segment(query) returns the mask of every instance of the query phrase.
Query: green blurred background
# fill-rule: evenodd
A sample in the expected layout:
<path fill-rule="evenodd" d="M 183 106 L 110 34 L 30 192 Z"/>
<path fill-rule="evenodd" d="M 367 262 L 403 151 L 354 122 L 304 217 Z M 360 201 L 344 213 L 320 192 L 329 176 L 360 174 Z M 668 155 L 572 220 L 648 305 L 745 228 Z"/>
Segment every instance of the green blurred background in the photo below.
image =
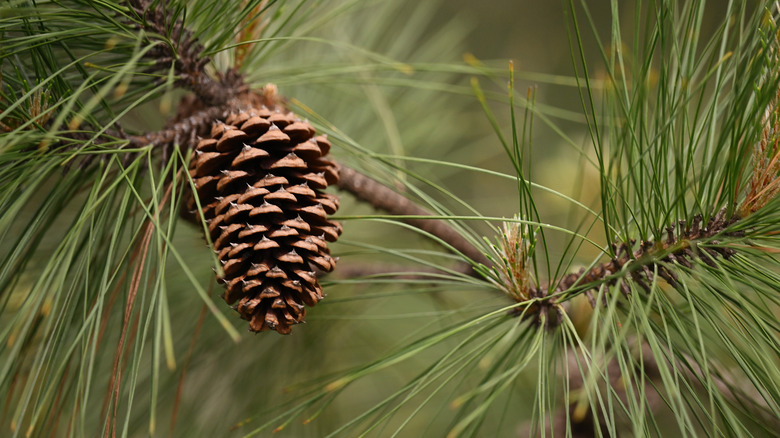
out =
<path fill-rule="evenodd" d="M 465 205 L 488 217 L 513 217 L 518 211 L 517 185 L 513 181 L 436 164 L 403 160 L 408 157 L 447 161 L 513 175 L 512 166 L 470 86 L 474 77 L 487 94 L 503 135 L 511 139 L 511 118 L 506 96 L 510 60 L 514 61 L 518 122 L 521 127 L 528 88 L 536 98 L 530 147 L 533 161 L 526 170 L 532 181 L 597 208 L 598 171 L 588 166 L 577 148 L 588 150 L 587 130 L 573 76 L 566 7 L 563 1 L 447 1 L 364 1 L 312 33 L 335 44 L 299 40 L 276 52 L 260 70 L 248 72 L 254 85 L 275 82 L 283 95 L 295 99 L 355 142 L 375 153 L 395 155 L 392 162 L 453 193 L 449 198 L 421 182 L 414 184 L 458 214 L 472 214 Z M 155 436 L 242 436 L 272 417 L 284 404 L 300 398 L 310 388 L 352 367 L 364 365 L 442 327 L 468 320 L 512 303 L 488 288 L 448 283 L 354 282 L 338 271 L 389 264 L 414 271 L 420 267 L 391 254 L 380 254 L 376 248 L 408 253 L 441 265 L 454 264 L 445 257 L 430 254 L 441 247 L 398 225 L 346 219 L 342 238 L 331 250 L 340 260 L 332 279 L 325 278 L 327 298 L 307 313 L 307 325 L 296 327 L 290 336 L 242 333 L 241 341 L 234 343 L 204 307 L 175 261 L 169 260 L 167 290 L 175 341 L 176 367 L 162 377 Z M 337 396 L 322 414 L 313 406 L 274 436 L 323 436 L 399 389 L 454 345 L 446 340 L 435 348 L 358 381 Z M 527 426 L 536 380 L 532 366 L 496 404 L 497 410 L 488 420 L 510 413 L 498 431 L 486 426 L 483 431 L 500 436 L 521 435 Z M 181 221 L 174 242 L 202 283 L 213 286 L 214 301 L 241 331 L 245 325 L 220 299 L 211 268 L 211 255 L 199 229 Z M 402 436 L 435 436 L 452 422 L 451 401 L 481 377 L 467 375 L 457 378 L 461 389 L 436 394 L 422 413 L 412 419 Z M 585 213 L 560 197 L 541 191 L 536 193 L 542 221 L 571 229 L 579 224 Z M 130 436 L 148 436 L 150 366 L 145 362 L 139 367 L 130 423 Z M 150 130 L 162 126 L 161 101 L 154 101 L 133 114 L 129 129 Z M 609 42 L 610 6 L 608 1 L 588 2 L 602 42 Z M 343 162 L 371 171 L 373 165 L 350 151 L 338 138 L 332 153 Z M 598 45 L 585 31 L 591 78 L 603 76 Z M 343 195 L 340 215 L 376 214 L 374 210 Z M 561 259 L 567 236 L 550 233 L 550 258 Z M 122 326 L 122 312 L 113 312 L 105 345 L 111 346 Z M 351 46 L 364 48 L 406 64 L 378 63 Z M 476 234 L 494 241 L 494 230 L 488 222 L 471 222 Z M 599 254 L 585 246 L 575 256 L 575 264 L 587 262 Z M 633 2 L 619 2 L 621 16 L 631 18 Z M 334 9 L 345 2 L 333 0 L 319 6 L 323 12 Z M 397 417 L 403 420 L 418 405 L 411 402 Z M 718 20 L 718 3 L 714 1 L 707 14 Z M 145 361 L 159 361 L 147 343 Z M 100 401 L 105 389 L 98 378 L 95 398 Z M 106 348 L 104 366 L 110 367 L 112 348 Z M 344 66 L 362 66 L 366 67 L 344 74 Z M 603 240 L 597 229 L 587 235 L 597 241 Z M 431 64 L 463 67 L 446 71 Z M 469 73 L 464 59 L 479 67 Z M 300 420 L 317 416 L 309 423 Z"/>

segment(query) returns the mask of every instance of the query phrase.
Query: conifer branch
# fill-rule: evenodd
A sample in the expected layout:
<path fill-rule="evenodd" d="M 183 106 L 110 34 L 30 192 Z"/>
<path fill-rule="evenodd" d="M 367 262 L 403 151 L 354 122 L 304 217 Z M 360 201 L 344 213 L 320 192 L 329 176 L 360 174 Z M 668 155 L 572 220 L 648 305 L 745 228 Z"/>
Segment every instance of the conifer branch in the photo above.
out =
<path fill-rule="evenodd" d="M 211 61 L 210 57 L 203 56 L 204 47 L 194 36 L 193 32 L 186 28 L 180 19 L 172 22 L 171 13 L 166 7 L 166 1 L 139 0 L 129 0 L 130 7 L 142 20 L 141 28 L 148 33 L 159 35 L 165 38 L 165 43 L 158 45 L 147 53 L 155 63 L 153 70 L 167 70 L 172 64 L 177 77 L 176 84 L 194 92 L 202 103 L 211 106 L 217 106 L 224 105 L 240 93 L 244 87 L 242 77 L 233 70 L 217 74 L 220 76 L 215 80 L 206 73 L 205 66 Z"/>
<path fill-rule="evenodd" d="M 417 280 L 435 282 L 436 278 L 435 275 L 441 275 L 441 269 L 422 266 L 400 265 L 389 265 L 385 263 L 379 264 L 354 264 L 341 265 L 331 274 L 338 278 L 345 279 L 351 279 L 361 277 L 384 277 L 402 280 Z M 474 272 L 470 265 L 464 263 L 460 263 L 452 269 L 462 274 L 474 276 Z"/>
<path fill-rule="evenodd" d="M 660 241 L 644 241 L 639 243 L 637 249 L 632 249 L 637 242 L 613 244 L 614 257 L 607 262 L 595 266 L 588 270 L 582 269 L 578 272 L 569 274 L 562 278 L 554 288 L 548 286 L 543 289 L 552 289 L 556 293 L 566 291 L 575 287 L 584 286 L 592 306 L 596 305 L 592 292 L 597 290 L 600 284 L 605 280 L 610 286 L 619 283 L 620 290 L 626 295 L 630 294 L 630 289 L 624 279 L 629 277 L 648 292 L 655 277 L 654 272 L 675 288 L 679 287 L 678 276 L 668 267 L 675 264 L 688 268 L 692 267 L 691 261 L 698 258 L 708 265 L 714 267 L 714 259 L 720 257 L 727 259 L 735 253 L 734 249 L 718 246 L 719 241 L 713 239 L 716 235 L 731 236 L 743 235 L 743 232 L 725 232 L 728 227 L 738 221 L 739 217 L 735 215 L 727 216 L 727 209 L 723 208 L 705 224 L 702 215 L 696 215 L 690 223 L 679 221 L 676 228 L 673 224 L 666 228 L 667 239 Z M 534 295 L 540 296 L 545 294 L 537 288 Z"/>
<path fill-rule="evenodd" d="M 203 47 L 179 19 L 171 24 L 164 2 L 153 2 L 149 0 L 129 0 L 131 7 L 143 20 L 144 31 L 165 36 L 171 28 L 169 38 L 173 45 L 161 44 L 150 53 L 159 69 L 172 64 L 178 77 L 177 84 L 194 92 L 196 98 L 184 98 L 180 104 L 179 112 L 163 131 L 127 137 L 134 146 L 153 144 L 161 149 L 164 160 L 168 158 L 174 144 L 189 150 L 194 148 L 197 136 L 206 135 L 211 127 L 211 122 L 246 101 L 259 98 L 249 91 L 241 76 L 235 69 L 220 74 L 217 81 L 206 74 L 205 67 L 211 59 L 202 56 Z M 705 224 L 701 215 L 696 216 L 689 224 L 684 221 L 666 228 L 667 239 L 655 241 L 613 243 L 613 258 L 589 269 L 566 275 L 554 284 L 550 281 L 527 286 L 524 292 L 511 297 L 519 301 L 540 297 L 536 313 L 546 312 L 558 305 L 546 297 L 575 288 L 583 288 L 592 305 L 596 305 L 592 292 L 605 282 L 611 285 L 618 284 L 624 294 L 630 293 L 627 277 L 647 291 L 656 274 L 674 287 L 679 287 L 677 275 L 668 267 L 675 264 L 690 268 L 692 259 L 699 259 L 713 267 L 717 257 L 729 258 L 735 251 L 718 245 L 718 241 L 712 239 L 740 219 L 737 215 L 727 217 L 727 209 L 722 209 Z M 338 187 L 380 210 L 399 216 L 430 216 L 430 212 L 420 207 L 404 195 L 343 164 L 337 163 L 340 177 Z M 492 261 L 458 232 L 444 221 L 435 219 L 403 219 L 404 222 L 437 237 L 477 265 L 493 266 Z M 463 270 L 477 276 L 476 271 L 469 267 Z M 548 324 L 555 325 L 556 318 L 551 318 Z"/>
<path fill-rule="evenodd" d="M 183 99 L 177 116 L 165 130 L 138 136 L 127 137 L 133 145 L 153 144 L 162 150 L 163 161 L 167 159 L 173 146 L 187 144 L 190 149 L 194 147 L 197 135 L 203 135 L 210 130 L 210 122 L 220 115 L 224 115 L 240 94 L 246 95 L 248 89 L 239 73 L 232 69 L 221 75 L 218 82 L 206 75 L 205 67 L 211 59 L 202 56 L 203 47 L 179 19 L 173 24 L 163 2 L 153 2 L 149 0 L 129 0 L 131 7 L 143 20 L 145 31 L 165 36 L 168 29 L 172 29 L 169 39 L 175 45 L 161 44 L 149 53 L 155 61 L 157 69 L 161 69 L 172 63 L 179 79 L 175 83 L 194 92 L 198 99 Z M 354 195 L 360 200 L 395 215 L 427 216 L 432 214 L 419 207 L 410 200 L 372 179 L 339 163 L 340 175 L 339 188 Z M 490 266 L 490 262 L 481 251 L 476 248 L 449 225 L 440 220 L 406 219 L 405 222 L 439 238 L 476 263 Z M 464 269 L 475 275 L 471 267 Z"/>
<path fill-rule="evenodd" d="M 130 141 L 131 145 L 142 146 L 152 144 L 157 148 L 162 150 L 162 160 L 167 161 L 171 155 L 174 147 L 185 147 L 187 150 L 197 143 L 198 137 L 207 135 L 211 127 L 212 122 L 216 119 L 226 117 L 228 109 L 224 107 L 216 106 L 199 110 L 185 117 L 175 119 L 168 123 L 165 129 L 158 131 L 141 135 L 127 137 Z"/>
<path fill-rule="evenodd" d="M 404 196 L 371 178 L 357 171 L 342 164 L 339 164 L 340 179 L 338 183 L 339 188 L 352 194 L 359 200 L 367 203 L 379 209 L 394 215 L 413 216 L 430 216 L 430 212 L 420 207 Z M 429 233 L 439 238 L 476 263 L 481 263 L 489 267 L 490 262 L 485 255 L 460 235 L 457 231 L 441 220 L 417 219 L 403 219 L 404 222 Z"/>

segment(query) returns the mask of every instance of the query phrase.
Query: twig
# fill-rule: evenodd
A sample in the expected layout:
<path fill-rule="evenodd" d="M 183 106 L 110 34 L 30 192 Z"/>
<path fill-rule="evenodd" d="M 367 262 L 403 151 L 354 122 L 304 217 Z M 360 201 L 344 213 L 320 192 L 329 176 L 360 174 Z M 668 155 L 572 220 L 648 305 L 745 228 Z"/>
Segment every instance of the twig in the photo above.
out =
<path fill-rule="evenodd" d="M 401 280 L 416 280 L 435 281 L 438 279 L 432 275 L 443 273 L 440 269 L 425 267 L 413 267 L 402 265 L 393 265 L 383 264 L 379 265 L 353 264 L 340 265 L 331 275 L 337 278 L 346 279 L 361 277 L 370 277 L 381 276 Z M 471 265 L 464 263 L 460 263 L 454 270 L 457 272 L 468 275 L 474 274 Z"/>
<path fill-rule="evenodd" d="M 588 270 L 566 275 L 553 287 L 543 287 L 539 289 L 551 289 L 557 292 L 562 292 L 572 288 L 586 285 L 586 294 L 597 290 L 601 282 L 606 281 L 612 285 L 629 277 L 645 290 L 649 289 L 654 280 L 655 272 L 674 288 L 679 286 L 676 274 L 665 266 L 675 264 L 690 268 L 692 260 L 697 258 L 713 267 L 715 257 L 730 258 L 734 253 L 734 249 L 716 246 L 720 242 L 711 239 L 717 235 L 740 235 L 740 232 L 726 233 L 726 229 L 741 219 L 736 215 L 728 217 L 727 209 L 723 208 L 705 223 L 701 215 L 697 215 L 690 223 L 679 221 L 676 234 L 674 225 L 666 228 L 666 240 L 640 242 L 637 249 L 633 250 L 634 240 L 630 245 L 625 243 L 613 245 L 615 254 L 613 258 Z M 624 281 L 620 286 L 625 294 L 631 293 Z M 592 305 L 596 304 L 589 295 Z M 703 246 L 708 243 L 714 246 Z"/>
<path fill-rule="evenodd" d="M 240 93 L 243 86 L 243 81 L 240 75 L 231 69 L 216 80 L 206 73 L 205 66 L 212 60 L 208 57 L 202 57 L 203 47 L 194 36 L 192 32 L 185 27 L 180 19 L 171 23 L 171 11 L 166 6 L 167 1 L 137 0 L 129 0 L 128 2 L 135 13 L 144 21 L 140 27 L 149 33 L 167 37 L 166 43 L 158 45 L 148 52 L 148 57 L 156 62 L 152 70 L 167 70 L 172 63 L 177 77 L 176 83 L 192 91 L 199 97 L 200 101 L 209 106 L 218 106 L 223 105 Z"/>
<path fill-rule="evenodd" d="M 415 204 L 409 199 L 371 178 L 353 169 L 342 164 L 338 164 L 339 168 L 339 179 L 338 188 L 354 195 L 357 199 L 370 204 L 376 208 L 394 215 L 415 216 L 430 216 L 431 213 Z M 484 254 L 475 247 L 444 221 L 436 219 L 405 219 L 401 221 L 434 235 L 451 246 L 475 263 L 480 263 L 487 266 L 492 265 Z"/>
<path fill-rule="evenodd" d="M 104 437 L 115 437 L 117 426 L 117 412 L 123 368 L 121 358 L 133 311 L 134 302 L 141 284 L 142 274 L 145 267 L 149 247 L 154 228 L 153 222 L 149 221 L 146 227 L 146 231 L 138 249 L 141 255 L 140 261 L 136 266 L 130 284 L 127 303 L 125 309 L 121 334 L 114 357 L 110 383 L 108 392 L 113 400 L 113 408 L 110 415 L 111 419 L 107 428 L 106 426 Z"/>
<path fill-rule="evenodd" d="M 128 138 L 132 146 L 144 146 L 152 144 L 157 148 L 162 148 L 162 159 L 165 163 L 170 157 L 174 147 L 180 147 L 186 150 L 191 149 L 197 142 L 197 137 L 207 135 L 214 120 L 225 117 L 229 108 L 216 106 L 218 107 L 211 107 L 200 110 L 180 119 L 173 120 L 165 129 L 139 136 L 129 136 Z"/>

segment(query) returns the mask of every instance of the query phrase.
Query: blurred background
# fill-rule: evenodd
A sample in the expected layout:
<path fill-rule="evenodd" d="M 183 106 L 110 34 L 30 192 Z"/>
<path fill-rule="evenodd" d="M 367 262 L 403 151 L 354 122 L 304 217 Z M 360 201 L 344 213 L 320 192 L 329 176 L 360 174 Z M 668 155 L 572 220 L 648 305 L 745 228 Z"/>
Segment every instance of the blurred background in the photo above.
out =
<path fill-rule="evenodd" d="M 514 170 L 498 137 L 512 138 L 512 121 L 508 99 L 509 61 L 514 62 L 516 122 L 527 156 L 526 177 L 549 190 L 535 191 L 541 221 L 569 229 L 581 228 L 585 212 L 553 190 L 598 210 L 598 172 L 587 163 L 589 141 L 570 50 L 570 16 L 564 1 L 397 0 L 392 2 L 330 0 L 313 3 L 321 22 L 304 35 L 270 48 L 260 68 L 246 72 L 252 85 L 276 84 L 296 112 L 311 119 L 334 139 L 333 156 L 401 190 L 403 180 L 456 215 L 494 218 L 464 222 L 476 238 L 494 242 L 499 219 L 516 216 L 519 206 Z M 458 340 L 443 341 L 435 347 L 362 378 L 321 400 L 331 402 L 322 412 L 319 404 L 305 405 L 289 424 L 275 416 L 353 366 L 359 369 L 442 328 L 463 323 L 511 304 L 511 300 L 485 285 L 465 282 L 399 281 L 387 277 L 365 281 L 340 274 L 388 266 L 397 271 L 419 271 L 422 261 L 444 269 L 458 264 L 439 245 L 398 224 L 360 220 L 355 217 L 380 213 L 344 194 L 341 198 L 344 234 L 330 251 L 340 259 L 335 273 L 323 280 L 328 298 L 307 312 L 307 323 L 286 337 L 272 333 L 252 334 L 220 298 L 221 288 L 214 280 L 211 255 L 199 229 L 181 221 L 177 226 L 174 244 L 202 285 L 208 285 L 217 305 L 243 335 L 235 344 L 207 311 L 175 259 L 167 267 L 167 290 L 177 364 L 160 377 L 155 436 L 243 436 L 270 421 L 271 427 L 257 434 L 266 437 L 276 426 L 279 437 L 324 437 L 400 389 L 453 347 Z M 454 422 L 452 400 L 481 379 L 490 363 L 484 361 L 473 374 L 458 375 L 453 389 L 432 394 L 419 415 L 412 416 L 419 403 L 401 408 L 394 425 L 412 415 L 401 436 L 438 436 Z M 526 436 L 537 380 L 532 365 L 497 402 L 488 418 L 485 436 Z M 145 352 L 142 363 L 133 365 L 135 393 L 118 414 L 128 418 L 128 436 L 149 436 L 152 361 L 164 360 L 151 353 L 151 342 L 137 347 Z M 131 113 L 127 129 L 143 132 L 159 129 L 176 108 L 166 109 L 167 96 Z M 602 44 L 610 43 L 610 1 L 587 2 Z M 599 46 L 586 28 L 584 49 L 595 85 L 602 74 Z M 113 350 L 106 347 L 101 365 L 107 371 L 105 380 L 97 379 L 94 391 L 98 406 L 105 396 Z M 569 235 L 549 233 L 549 258 L 560 260 Z M 105 344 L 111 346 L 123 324 L 119 305 L 109 320 Z M 499 129 L 497 133 L 475 94 L 471 81 L 478 81 Z M 585 245 L 574 256 L 573 268 L 600 255 Z M 620 14 L 631 24 L 633 2 L 618 2 Z M 585 223 L 582 233 L 603 244 L 599 226 L 590 231 Z M 714 1 L 706 13 L 719 20 L 719 3 Z M 215 58 L 223 67 L 232 61 L 223 53 Z M 43 251 L 57 246 L 54 235 Z M 367 158 L 372 153 L 382 166 Z M 533 123 L 525 124 L 527 110 Z M 502 177 L 479 171 L 501 172 Z M 386 436 L 381 429 L 371 436 Z"/>

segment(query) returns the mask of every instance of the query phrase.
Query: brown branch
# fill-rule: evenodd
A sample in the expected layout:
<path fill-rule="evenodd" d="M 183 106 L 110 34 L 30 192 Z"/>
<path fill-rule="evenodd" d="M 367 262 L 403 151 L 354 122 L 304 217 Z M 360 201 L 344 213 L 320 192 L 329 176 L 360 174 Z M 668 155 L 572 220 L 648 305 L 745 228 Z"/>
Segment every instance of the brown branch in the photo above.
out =
<path fill-rule="evenodd" d="M 203 304 L 194 329 L 188 350 L 183 363 L 179 377 L 171 415 L 169 431 L 169 436 L 174 436 L 174 432 L 178 415 L 179 408 L 181 404 L 185 381 L 192 360 L 199 335 L 203 327 L 208 310 L 208 306 Z M 212 283 L 207 293 L 210 298 L 213 294 L 214 283 Z"/>
<path fill-rule="evenodd" d="M 648 241 L 640 243 L 637 249 L 633 249 L 634 243 L 614 245 L 615 254 L 612 259 L 590 269 L 566 275 L 554 286 L 544 283 L 530 288 L 529 297 L 542 298 L 548 297 L 551 292 L 562 292 L 582 286 L 592 305 L 596 305 L 593 294 L 602 283 L 619 284 L 625 294 L 631 293 L 626 279 L 630 279 L 644 289 L 648 289 L 654 280 L 655 272 L 673 287 L 677 287 L 677 275 L 666 266 L 674 264 L 690 267 L 692 260 L 699 259 L 712 266 L 716 257 L 729 258 L 734 250 L 722 247 L 707 247 L 701 243 L 718 243 L 711 239 L 739 219 L 737 215 L 727 218 L 726 210 L 722 209 L 705 224 L 700 214 L 689 223 L 681 220 L 675 233 L 675 226 L 667 227 L 667 239 L 658 242 Z M 126 136 L 134 147 L 152 144 L 163 150 L 163 158 L 166 159 L 174 147 L 191 148 L 197 136 L 206 136 L 212 121 L 225 116 L 230 110 L 230 106 L 202 108 L 194 101 L 185 99 L 177 117 L 172 120 L 166 129 L 141 136 Z M 433 216 L 430 212 L 419 206 L 408 198 L 373 179 L 343 164 L 338 164 L 340 177 L 338 184 L 339 189 L 351 193 L 359 200 L 394 215 L 405 216 Z M 405 218 L 400 220 L 433 235 L 475 263 L 493 266 L 486 256 L 445 221 L 439 219 Z M 560 321 L 559 310 L 554 309 L 559 304 L 550 299 L 537 302 L 535 311 L 529 313 L 523 308 L 517 308 L 517 314 L 524 313 L 530 316 L 545 313 L 549 316 L 547 325 L 552 328 Z M 457 270 L 479 277 L 471 264 L 465 263 Z"/>
<path fill-rule="evenodd" d="M 174 147 L 180 147 L 184 151 L 190 150 L 197 142 L 197 136 L 207 136 L 211 128 L 212 123 L 219 118 L 225 118 L 230 108 L 216 106 L 218 107 L 210 107 L 196 111 L 183 117 L 178 117 L 170 122 L 163 130 L 142 135 L 128 137 L 132 146 L 145 146 L 151 144 L 162 150 L 162 159 L 165 163 L 170 157 Z"/>
<path fill-rule="evenodd" d="M 394 215 L 413 216 L 432 216 L 430 212 L 420 207 L 404 196 L 371 178 L 353 169 L 342 164 L 338 164 L 339 168 L 339 177 L 338 188 L 354 195 L 358 200 L 369 203 L 376 208 Z M 434 235 L 475 263 L 480 263 L 486 266 L 491 266 L 490 262 L 481 251 L 474 246 L 443 220 L 435 219 L 426 219 L 408 218 L 401 221 Z"/>
<path fill-rule="evenodd" d="M 715 267 L 714 259 L 720 257 L 727 259 L 735 253 L 732 248 L 713 246 L 720 243 L 712 238 L 721 234 L 725 236 L 740 235 L 740 232 L 725 233 L 726 228 L 739 220 L 739 216 L 727 216 L 727 209 L 723 208 L 705 224 L 701 215 L 697 215 L 690 223 L 680 220 L 675 233 L 675 226 L 666 227 L 666 240 L 640 242 L 637 249 L 633 250 L 634 240 L 630 245 L 625 243 L 612 245 L 616 254 L 612 259 L 593 268 L 564 276 L 554 288 L 550 287 L 539 288 L 535 291 L 537 296 L 546 296 L 546 289 L 552 289 L 556 292 L 562 292 L 578 286 L 586 286 L 586 293 L 591 301 L 591 305 L 596 306 L 592 294 L 604 280 L 611 286 L 620 282 L 620 287 L 624 294 L 629 294 L 630 290 L 624 279 L 630 278 L 648 292 L 655 278 L 654 272 L 673 287 L 679 287 L 677 275 L 666 266 L 677 264 L 690 269 L 692 260 L 698 259 L 710 266 Z"/>
<path fill-rule="evenodd" d="M 217 106 L 224 105 L 241 92 L 244 87 L 242 78 L 238 73 L 232 70 L 220 75 L 216 80 L 206 73 L 205 67 L 212 59 L 203 56 L 204 47 L 194 36 L 193 32 L 186 28 L 181 20 L 172 21 L 171 14 L 166 1 L 138 0 L 129 0 L 128 2 L 134 12 L 141 18 L 142 22 L 138 27 L 151 34 L 159 35 L 167 39 L 149 51 L 147 56 L 155 62 L 152 71 L 168 70 L 172 64 L 177 77 L 176 84 L 193 91 L 203 103 L 209 106 Z"/>
<path fill-rule="evenodd" d="M 443 270 L 429 267 L 413 267 L 406 265 L 390 265 L 384 263 L 380 264 L 355 264 L 339 265 L 337 269 L 328 276 L 334 276 L 341 279 L 348 279 L 362 277 L 384 276 L 384 277 L 402 280 L 419 280 L 435 282 L 437 279 L 434 275 L 442 273 Z M 472 275 L 473 271 L 470 264 L 460 263 L 454 270 L 457 272 L 468 275 Z"/>
<path fill-rule="evenodd" d="M 128 296 L 124 314 L 121 335 L 115 352 L 110 380 L 108 387 L 107 397 L 108 403 L 103 404 L 105 409 L 113 400 L 113 408 L 109 414 L 110 418 L 108 426 L 105 429 L 104 437 L 116 437 L 117 412 L 123 367 L 121 364 L 122 353 L 127 335 L 135 301 L 140 285 L 144 268 L 147 260 L 148 248 L 150 244 L 154 229 L 153 222 L 149 221 L 142 241 L 137 249 L 140 253 L 141 257 L 139 262 L 136 266 L 130 284 Z"/>

